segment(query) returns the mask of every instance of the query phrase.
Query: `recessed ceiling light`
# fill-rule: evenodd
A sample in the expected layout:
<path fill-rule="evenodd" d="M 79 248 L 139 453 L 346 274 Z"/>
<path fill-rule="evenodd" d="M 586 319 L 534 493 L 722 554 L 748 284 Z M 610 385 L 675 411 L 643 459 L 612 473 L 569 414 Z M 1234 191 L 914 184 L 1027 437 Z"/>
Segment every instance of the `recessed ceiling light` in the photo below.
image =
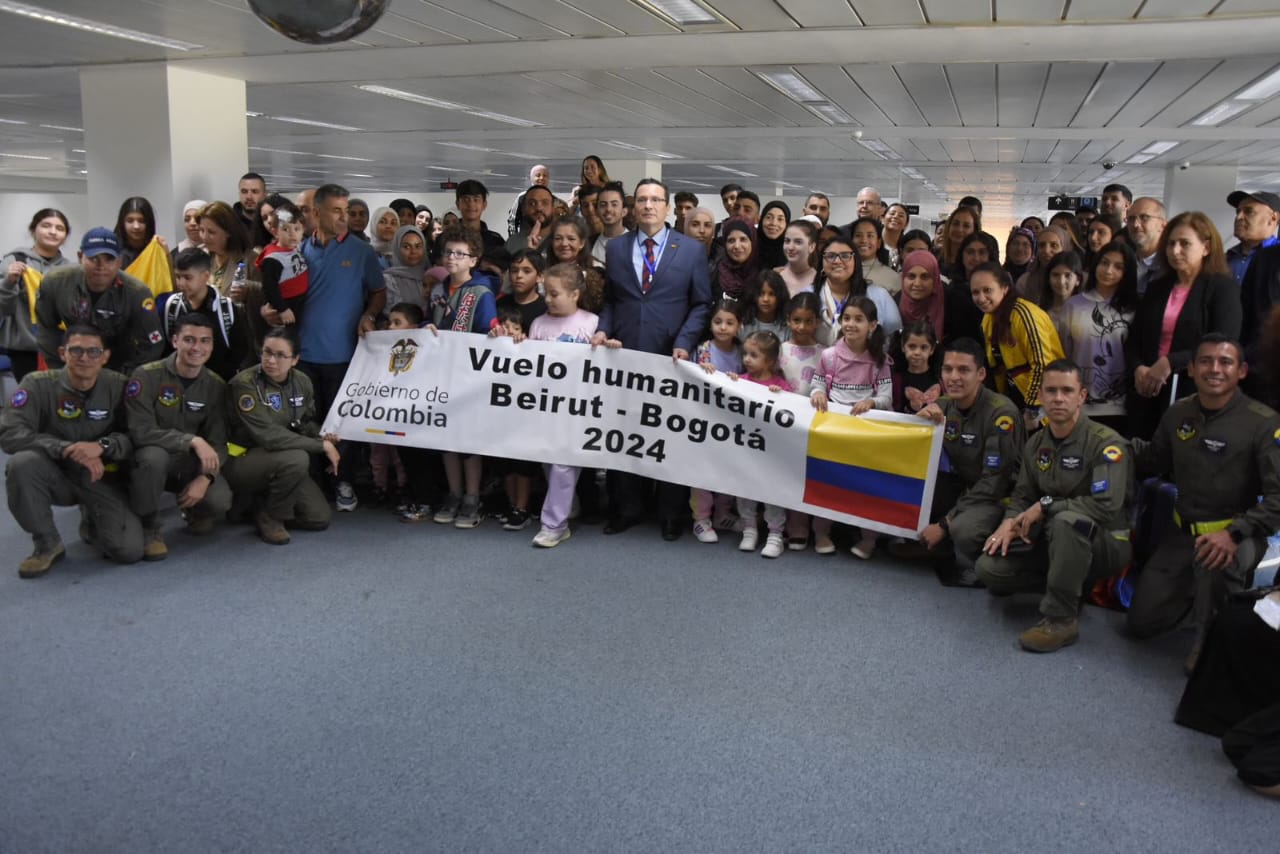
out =
<path fill-rule="evenodd" d="M 3 118 L 0 118 L 0 124 L 21 125 L 27 125 L 28 122 L 19 120 L 15 120 Z"/>
<path fill-rule="evenodd" d="M 791 99 L 803 104 L 822 103 L 827 103 L 829 99 L 816 89 L 804 78 L 799 74 L 793 71 L 773 71 L 769 72 L 754 72 L 760 79 Z"/>
<path fill-rule="evenodd" d="M 707 168 L 712 170 L 735 175 L 741 177 L 751 178 L 760 177 L 756 174 L 738 170 L 732 168 L 719 165 L 708 165 Z"/>
<path fill-rule="evenodd" d="M 855 120 L 841 108 L 833 104 L 824 103 L 822 104 L 805 104 L 806 108 L 831 125 L 850 125 L 855 124 Z"/>
<path fill-rule="evenodd" d="M 1278 68 L 1240 92 L 1234 98 L 1244 100 L 1264 100 L 1272 97 L 1280 92 L 1280 68 Z"/>
<path fill-rule="evenodd" d="M 204 45 L 163 37 L 71 15 L 37 6 L 0 0 L 0 12 L 6 12 L 39 21 L 70 27 L 83 31 L 171 49 L 183 52 L 204 49 Z"/>
<path fill-rule="evenodd" d="M 361 178 L 373 178 L 374 176 L 370 174 L 356 173 L 345 173 L 344 177 Z"/>
<path fill-rule="evenodd" d="M 1155 155 L 1160 155 L 1165 153 L 1176 147 L 1181 143 L 1174 141 L 1159 141 L 1152 144 L 1143 149 L 1143 153 Z"/>
<path fill-rule="evenodd" d="M 373 158 L 324 154 L 292 150 L 286 150 L 255 146 L 249 146 L 248 150 L 258 151 L 272 153 L 276 153 L 296 155 L 319 158 L 363 162 L 374 162 Z"/>
<path fill-rule="evenodd" d="M 882 159 L 892 159 L 896 160 L 901 159 L 901 156 L 889 146 L 881 141 L 876 139 L 855 139 L 860 145 L 875 154 Z"/>
<path fill-rule="evenodd" d="M 678 25 L 700 25 L 715 24 L 724 22 L 722 18 L 707 6 L 697 0 L 636 0 L 640 5 Z"/>
<path fill-rule="evenodd" d="M 266 115 L 262 117 L 273 121 L 344 131 L 362 131 L 363 129 L 351 126 L 295 117 Z"/>
<path fill-rule="evenodd" d="M 39 124 L 41 128 L 57 130 L 63 131 L 83 133 L 84 129 L 79 127 L 55 125 L 47 124 Z"/>
<path fill-rule="evenodd" d="M 497 153 L 496 149 L 466 143 L 450 142 L 444 141 L 435 143 L 442 146 L 486 153 Z"/>
<path fill-rule="evenodd" d="M 523 127 L 543 127 L 541 123 L 456 102 L 449 101 L 389 87 L 371 84 L 361 84 L 354 87 L 358 90 L 393 98 L 425 106 L 465 113 L 474 116 Z"/>
<path fill-rule="evenodd" d="M 82 154 L 86 153 L 86 150 L 80 149 L 72 149 L 72 153 L 77 153 Z"/>
<path fill-rule="evenodd" d="M 481 110 L 465 110 L 466 113 L 475 117 L 484 118 L 504 123 L 527 128 L 540 127 L 545 126 L 541 123 L 496 112 Z"/>
<path fill-rule="evenodd" d="M 48 156 L 43 156 L 20 154 L 0 152 L 0 157 L 5 157 L 19 159 L 34 160 L 47 161 L 53 159 Z"/>
<path fill-rule="evenodd" d="M 1157 155 L 1154 154 L 1135 154 L 1124 161 L 1131 164 L 1140 165 L 1146 163 L 1151 160 Z"/>
<path fill-rule="evenodd" d="M 1227 101 L 1221 103 L 1194 119 L 1191 123 L 1198 126 L 1215 126 L 1245 111 L 1255 105 L 1247 102 L 1237 101 Z"/>

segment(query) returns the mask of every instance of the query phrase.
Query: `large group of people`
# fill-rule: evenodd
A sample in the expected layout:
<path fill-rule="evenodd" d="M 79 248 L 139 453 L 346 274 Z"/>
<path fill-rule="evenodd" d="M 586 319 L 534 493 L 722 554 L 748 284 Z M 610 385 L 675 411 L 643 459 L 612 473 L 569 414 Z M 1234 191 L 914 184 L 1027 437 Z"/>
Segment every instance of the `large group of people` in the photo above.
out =
<path fill-rule="evenodd" d="M 173 291 L 159 296 L 124 270 L 159 236 L 148 200 L 127 198 L 115 227 L 85 230 L 75 260 L 62 254 L 72 226 L 57 209 L 35 212 L 30 245 L 5 256 L 0 286 L 3 344 L 19 383 L 0 420 L 10 510 L 34 544 L 18 575 L 40 577 L 65 553 L 50 507 L 79 505 L 82 538 L 116 561 L 163 560 L 162 495 L 173 492 L 188 530 L 207 535 L 224 519 L 253 524 L 264 542 L 284 545 L 296 530 L 320 530 L 363 501 L 395 507 L 402 519 L 475 528 L 487 514 L 514 531 L 540 520 L 533 545 L 550 549 L 569 539 L 571 518 L 616 535 L 654 516 L 668 541 L 688 531 L 705 544 L 732 530 L 745 550 L 777 558 L 790 551 L 836 552 L 831 522 L 775 506 L 609 470 L 602 491 L 594 472 L 472 455 L 366 446 L 319 434 L 361 336 L 375 329 L 416 327 L 624 348 L 660 354 L 810 399 L 813 406 L 909 412 L 943 425 L 943 451 L 930 519 L 917 541 L 888 544 L 899 557 L 930 560 L 945 583 L 1005 594 L 1038 590 L 1042 619 L 1018 638 L 1027 651 L 1052 652 L 1078 640 L 1080 608 L 1095 582 L 1128 572 L 1134 590 L 1126 622 L 1135 638 L 1166 632 L 1190 617 L 1197 628 L 1185 664 L 1194 671 L 1230 598 L 1243 592 L 1280 521 L 1280 416 L 1275 413 L 1267 321 L 1280 295 L 1279 196 L 1243 190 L 1231 194 L 1237 242 L 1227 251 L 1209 216 L 1193 210 L 1170 216 L 1161 201 L 1109 185 L 1099 207 L 1025 219 L 1001 241 L 983 229 L 981 200 L 968 196 L 932 233 L 912 228 L 908 209 L 870 187 L 858 192 L 853 222 L 832 224 L 830 197 L 814 192 L 799 213 L 733 183 L 721 189 L 722 216 L 654 178 L 624 188 L 595 156 L 586 158 L 568 201 L 554 195 L 546 166 L 535 166 L 500 235 L 485 224 L 488 188 L 472 178 L 457 185 L 456 209 L 439 216 L 406 198 L 374 211 L 333 183 L 285 199 L 252 172 L 241 179 L 236 203 L 193 201 L 183 212 L 184 239 L 172 249 Z M 1158 478 L 1177 489 L 1171 516 L 1139 519 L 1154 547 L 1140 555 L 1132 538 L 1140 482 Z M 866 528 L 852 542 L 855 557 L 869 559 L 883 538 Z"/>

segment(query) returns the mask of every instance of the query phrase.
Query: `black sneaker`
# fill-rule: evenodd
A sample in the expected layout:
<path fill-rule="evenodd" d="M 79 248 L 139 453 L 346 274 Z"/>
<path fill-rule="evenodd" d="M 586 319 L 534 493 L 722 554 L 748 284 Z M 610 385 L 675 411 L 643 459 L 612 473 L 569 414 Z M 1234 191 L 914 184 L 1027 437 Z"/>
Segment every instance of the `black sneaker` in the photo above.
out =
<path fill-rule="evenodd" d="M 527 527 L 530 522 L 530 516 L 528 512 L 518 509 L 511 509 L 505 516 L 505 520 L 503 523 L 504 530 L 515 531 L 522 530 Z"/>

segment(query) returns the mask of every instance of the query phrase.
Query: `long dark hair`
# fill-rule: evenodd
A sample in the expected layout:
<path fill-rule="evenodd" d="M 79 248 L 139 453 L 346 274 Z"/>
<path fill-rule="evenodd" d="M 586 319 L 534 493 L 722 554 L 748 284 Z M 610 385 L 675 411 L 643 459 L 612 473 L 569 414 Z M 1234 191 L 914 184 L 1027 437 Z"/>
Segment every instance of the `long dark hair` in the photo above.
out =
<path fill-rule="evenodd" d="M 819 258 L 829 250 L 833 245 L 838 244 L 845 245 L 852 254 L 853 272 L 850 278 L 850 296 L 866 296 L 868 285 L 863 274 L 862 264 L 850 239 L 840 234 L 829 239 L 823 244 L 819 253 Z M 824 263 L 814 284 L 815 291 L 819 290 L 827 281 L 828 277 Z"/>
<path fill-rule="evenodd" d="M 126 236 L 125 225 L 126 218 L 129 214 L 138 213 L 143 216 L 146 229 L 145 238 L 141 246 L 145 247 L 156 235 L 156 219 L 152 205 L 146 198 L 136 196 L 127 198 L 120 207 L 114 231 L 123 248 L 133 248 Z"/>
<path fill-rule="evenodd" d="M 1065 267 L 1076 275 L 1077 281 L 1076 294 L 1080 291 L 1083 278 L 1083 262 L 1080 254 L 1074 250 L 1067 250 L 1054 256 L 1045 267 L 1044 284 L 1038 302 L 1040 307 L 1047 310 L 1053 307 L 1054 295 L 1051 282 L 1052 272 L 1059 267 Z"/>
<path fill-rule="evenodd" d="M 761 271 L 750 279 L 740 298 L 745 307 L 743 311 L 744 321 L 754 321 L 757 317 L 757 300 L 760 294 L 767 288 L 774 293 L 777 304 L 774 322 L 785 320 L 784 313 L 784 301 L 788 292 L 786 285 L 780 274 L 770 269 Z"/>
<path fill-rule="evenodd" d="M 1008 344 L 1014 344 L 1011 328 L 1011 318 L 1017 302 L 1017 295 L 1013 288 L 1013 282 L 1007 271 L 998 262 L 990 261 L 976 267 L 969 275 L 970 284 L 979 273 L 991 274 L 998 285 L 1004 288 L 1005 293 L 1000 304 L 992 316 L 992 343 L 1001 342 Z"/>
<path fill-rule="evenodd" d="M 870 217 L 861 217 L 854 220 L 849 227 L 849 233 L 851 241 L 858 226 L 864 224 L 868 224 L 873 227 L 880 245 L 875 255 L 875 259 L 881 264 L 888 265 L 889 259 L 888 249 L 885 247 L 883 237 L 883 226 L 880 221 Z"/>
<path fill-rule="evenodd" d="M 957 252 L 956 267 L 958 280 L 967 281 L 968 276 L 965 272 L 963 260 L 964 252 L 970 244 L 975 242 L 982 243 L 987 250 L 989 262 L 999 262 L 999 245 L 997 239 L 992 235 L 984 231 L 976 231 L 963 239 L 959 245 Z"/>
<path fill-rule="evenodd" d="M 47 218 L 55 217 L 61 221 L 68 236 L 71 234 L 71 228 L 69 222 L 65 214 L 60 210 L 53 208 L 42 208 L 34 214 L 28 228 L 28 232 L 33 235 L 40 222 Z"/>
<path fill-rule="evenodd" d="M 1092 260 L 1088 270 L 1088 281 L 1084 290 L 1096 290 L 1096 269 L 1102 258 L 1109 253 L 1116 253 L 1121 256 L 1123 263 L 1123 272 L 1120 284 L 1108 304 L 1114 309 L 1121 312 L 1136 310 L 1139 300 L 1137 281 L 1137 262 L 1135 254 L 1126 240 L 1117 239 L 1103 246 Z"/>
<path fill-rule="evenodd" d="M 886 358 L 886 346 L 887 338 L 883 325 L 879 322 L 877 306 L 870 298 L 863 296 L 849 298 L 841 313 L 841 317 L 853 307 L 862 312 L 869 321 L 876 323 L 876 327 L 868 337 L 867 348 L 877 366 L 883 366 Z"/>

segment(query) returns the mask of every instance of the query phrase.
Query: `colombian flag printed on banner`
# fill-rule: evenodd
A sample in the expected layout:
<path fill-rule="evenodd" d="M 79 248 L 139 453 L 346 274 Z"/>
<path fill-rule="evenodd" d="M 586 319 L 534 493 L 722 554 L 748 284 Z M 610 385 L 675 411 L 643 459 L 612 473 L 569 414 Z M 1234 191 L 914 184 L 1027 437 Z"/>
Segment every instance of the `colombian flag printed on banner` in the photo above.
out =
<path fill-rule="evenodd" d="M 935 429 L 932 425 L 905 424 L 826 412 L 814 415 L 808 439 L 804 499 L 806 503 L 898 528 L 917 530 L 929 508 L 923 505 L 930 464 L 930 450 Z"/>

